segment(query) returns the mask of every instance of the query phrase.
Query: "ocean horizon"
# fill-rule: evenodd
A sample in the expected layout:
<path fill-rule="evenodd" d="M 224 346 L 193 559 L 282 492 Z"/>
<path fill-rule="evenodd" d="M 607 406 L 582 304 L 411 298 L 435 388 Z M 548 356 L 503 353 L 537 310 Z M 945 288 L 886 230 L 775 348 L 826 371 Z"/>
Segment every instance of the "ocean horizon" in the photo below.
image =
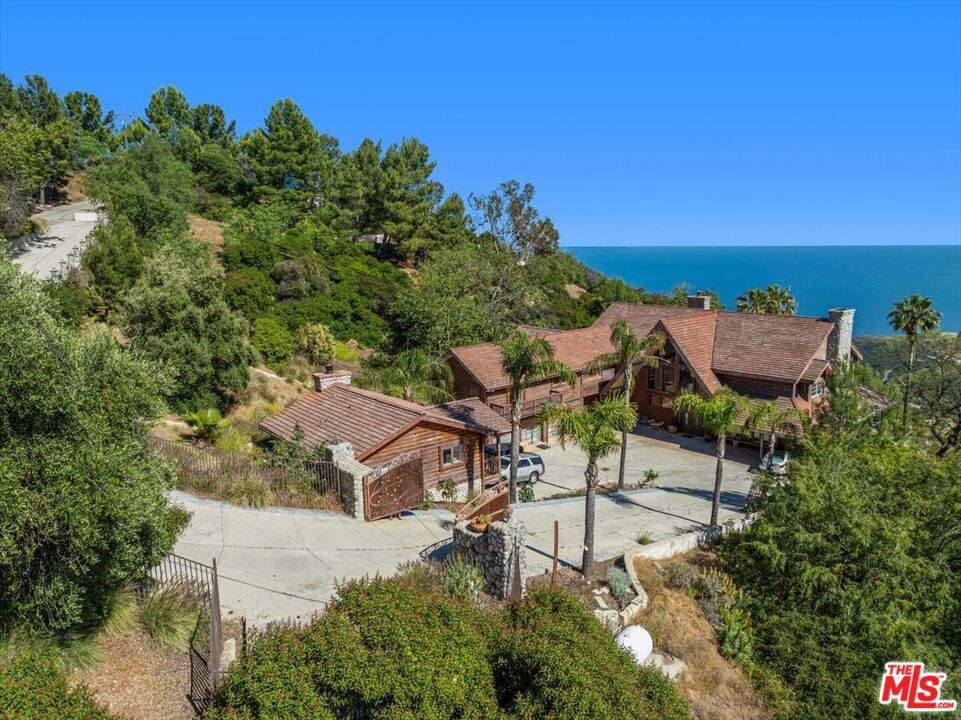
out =
<path fill-rule="evenodd" d="M 931 297 L 937 310 L 942 313 L 941 330 L 954 332 L 961 331 L 961 249 L 960 245 L 799 246 L 672 246 L 562 246 L 589 267 L 647 291 L 667 292 L 680 283 L 687 283 L 694 290 L 712 290 L 718 293 L 727 310 L 734 310 L 735 299 L 747 289 L 775 283 L 789 287 L 798 302 L 798 315 L 824 317 L 832 307 L 855 307 L 855 335 L 894 335 L 886 317 L 894 301 L 914 292 Z"/>

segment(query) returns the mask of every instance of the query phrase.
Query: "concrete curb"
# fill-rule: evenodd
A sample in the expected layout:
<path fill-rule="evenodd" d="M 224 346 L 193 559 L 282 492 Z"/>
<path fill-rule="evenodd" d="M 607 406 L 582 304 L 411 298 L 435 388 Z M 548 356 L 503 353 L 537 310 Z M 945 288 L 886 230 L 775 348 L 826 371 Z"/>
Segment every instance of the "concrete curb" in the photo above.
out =
<path fill-rule="evenodd" d="M 166 493 L 171 500 L 224 509 L 233 509 L 248 512 L 270 513 L 277 514 L 308 516 L 322 518 L 349 518 L 349 515 L 332 511 L 301 508 L 271 507 L 258 508 L 246 507 L 222 501 L 197 497 L 182 491 L 173 490 Z"/>

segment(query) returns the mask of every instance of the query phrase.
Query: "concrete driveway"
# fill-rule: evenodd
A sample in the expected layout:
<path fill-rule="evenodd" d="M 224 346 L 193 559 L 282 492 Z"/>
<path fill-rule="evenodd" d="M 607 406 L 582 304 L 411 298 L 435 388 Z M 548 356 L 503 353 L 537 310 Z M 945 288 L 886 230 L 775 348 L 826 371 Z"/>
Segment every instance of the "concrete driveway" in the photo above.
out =
<path fill-rule="evenodd" d="M 628 485 L 640 482 L 648 468 L 653 468 L 659 475 L 655 486 L 665 488 L 712 489 L 716 462 L 713 441 L 645 428 L 628 435 L 626 481 Z M 584 488 L 584 473 L 586 466 L 586 456 L 576 448 L 562 449 L 558 443 L 546 449 L 528 448 L 545 459 L 546 476 L 534 485 L 535 498 L 541 500 L 560 493 Z M 748 468 L 757 463 L 757 451 L 744 448 L 731 447 L 730 443 L 726 451 L 725 483 L 746 480 L 750 486 Z M 616 452 L 599 463 L 600 484 L 617 485 L 620 452 Z"/>
<path fill-rule="evenodd" d="M 257 624 L 288 617 L 305 617 L 324 608 L 325 602 L 333 595 L 337 580 L 377 575 L 392 575 L 401 562 L 418 559 L 420 550 L 452 535 L 452 514 L 441 511 L 409 514 L 397 519 L 366 522 L 331 512 L 284 509 L 256 510 L 198 498 L 174 491 L 172 500 L 193 514 L 191 524 L 178 541 L 174 553 L 209 565 L 213 557 L 218 563 L 220 596 L 224 612 L 246 615 L 249 621 Z"/>
<path fill-rule="evenodd" d="M 54 269 L 60 267 L 61 260 L 66 260 L 69 254 L 95 228 L 96 222 L 74 220 L 74 212 L 92 212 L 93 206 L 88 200 L 61 205 L 44 211 L 35 216 L 43 219 L 49 224 L 49 230 L 36 240 L 26 243 L 25 248 L 12 256 L 13 261 L 27 274 L 31 274 L 42 280 L 48 279 Z"/>

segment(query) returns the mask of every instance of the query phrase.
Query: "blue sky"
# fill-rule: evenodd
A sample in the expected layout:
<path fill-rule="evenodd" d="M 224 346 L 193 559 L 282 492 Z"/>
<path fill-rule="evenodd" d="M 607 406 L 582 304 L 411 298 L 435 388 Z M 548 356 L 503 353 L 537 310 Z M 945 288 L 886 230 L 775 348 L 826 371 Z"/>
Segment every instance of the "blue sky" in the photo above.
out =
<path fill-rule="evenodd" d="M 0 7 L 0 70 L 19 82 L 25 73 L 43 73 L 58 92 L 86 88 L 116 111 L 141 113 L 152 90 L 170 82 L 194 103 L 219 103 L 244 131 L 259 124 L 273 100 L 289 95 L 301 105 L 319 130 L 335 135 L 348 150 L 366 136 L 390 142 L 414 135 L 429 145 L 438 165 L 437 175 L 449 191 L 480 193 L 511 177 L 537 187 L 537 206 L 556 221 L 563 245 L 961 244 L 961 2 L 940 2 L 588 4 L 458 4 L 160 3 L 1 3 Z"/>

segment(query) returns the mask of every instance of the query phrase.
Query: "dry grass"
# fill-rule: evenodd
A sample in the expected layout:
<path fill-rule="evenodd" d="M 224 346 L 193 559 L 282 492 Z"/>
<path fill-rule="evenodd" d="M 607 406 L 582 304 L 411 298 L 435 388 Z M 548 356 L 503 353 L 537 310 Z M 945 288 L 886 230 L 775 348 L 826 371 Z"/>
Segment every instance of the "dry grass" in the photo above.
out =
<path fill-rule="evenodd" d="M 189 691 L 189 658 L 187 652 L 158 646 L 139 625 L 129 632 L 121 635 L 102 635 L 97 638 L 102 655 L 102 661 L 93 667 L 73 672 L 71 681 L 88 686 L 95 695 L 97 702 L 107 707 L 112 713 L 130 720 L 189 720 L 196 717 L 187 698 Z"/>
<path fill-rule="evenodd" d="M 69 175 L 64 189 L 65 195 L 66 202 L 77 202 L 87 199 L 85 192 L 85 175 L 81 173 Z"/>
<path fill-rule="evenodd" d="M 226 416 L 238 430 L 251 434 L 257 433 L 257 423 L 269 416 L 277 413 L 296 399 L 307 392 L 311 386 L 306 383 L 293 382 L 283 378 L 270 376 L 261 372 L 250 372 L 251 381 L 242 396 Z"/>
<path fill-rule="evenodd" d="M 638 623 L 650 631 L 656 647 L 684 660 L 689 668 L 678 681 L 678 690 L 691 704 L 695 720 L 763 720 L 772 714 L 757 694 L 743 670 L 733 662 L 721 656 L 717 647 L 714 633 L 695 600 L 682 591 L 668 587 L 655 561 L 639 558 L 635 563 L 637 575 L 650 600 L 648 607 L 638 619 Z"/>
<path fill-rule="evenodd" d="M 195 214 L 188 214 L 189 234 L 193 237 L 199 240 L 210 243 L 218 253 L 222 252 L 224 242 L 223 231 L 224 224 L 220 222 L 207 219 Z"/>

